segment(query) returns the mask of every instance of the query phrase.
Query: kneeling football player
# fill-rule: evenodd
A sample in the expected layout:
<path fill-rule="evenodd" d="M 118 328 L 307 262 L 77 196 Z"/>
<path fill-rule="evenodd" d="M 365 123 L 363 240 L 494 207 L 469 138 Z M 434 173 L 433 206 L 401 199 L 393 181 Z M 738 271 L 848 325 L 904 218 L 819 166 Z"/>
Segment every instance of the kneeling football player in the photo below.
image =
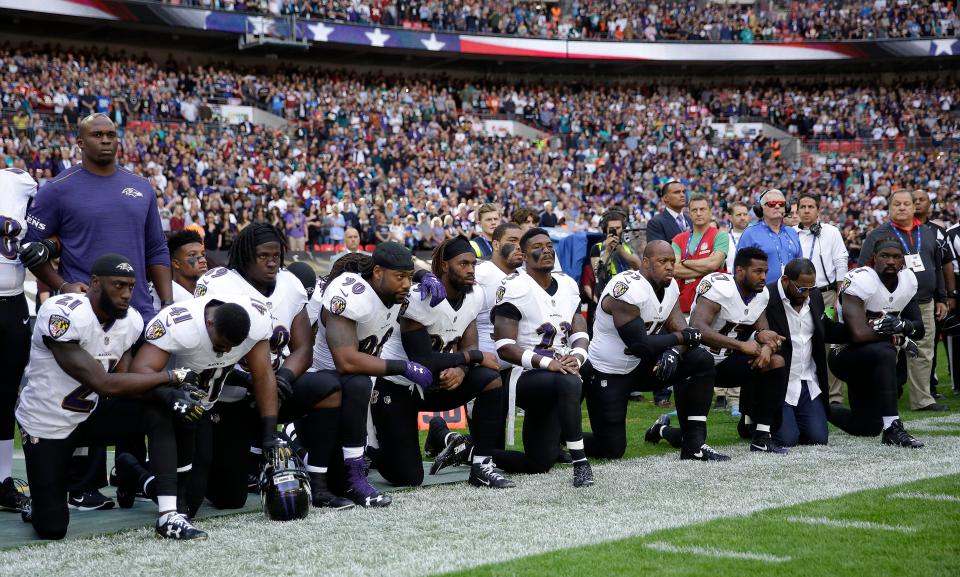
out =
<path fill-rule="evenodd" d="M 383 357 L 404 361 L 409 359 L 427 367 L 434 377 L 429 386 L 419 385 L 401 376 L 379 377 L 376 382 L 371 402 L 371 413 L 379 447 L 374 454 L 374 462 L 381 475 L 395 486 L 419 485 L 424 481 L 416 421 L 417 413 L 452 410 L 474 400 L 470 423 L 472 442 L 463 443 L 461 436 L 442 427 L 432 426 L 426 442 L 427 452 L 437 455 L 431 474 L 448 465 L 470 462 L 471 466 L 469 481 L 472 485 L 507 489 L 514 485 L 495 470 L 491 458 L 504 424 L 501 411 L 502 391 L 498 360 L 494 354 L 481 352 L 478 348 L 477 319 L 484 302 L 483 290 L 474 286 L 476 257 L 468 240 L 461 236 L 444 242 L 435 250 L 432 265 L 433 273 L 444 285 L 447 298 L 435 307 L 419 299 L 411 299 L 400 308 L 400 330 L 391 336 L 383 350 Z"/>
<path fill-rule="evenodd" d="M 93 444 L 113 444 L 118 440 L 147 434 L 151 459 L 155 471 L 159 510 L 156 531 L 160 537 L 181 540 L 206 539 L 206 533 L 195 528 L 186 517 L 177 512 L 177 452 L 174 413 L 190 420 L 203 413 L 197 402 L 199 393 L 162 368 L 139 375 L 128 371 L 131 361 L 130 349 L 141 335 L 144 320 L 129 306 L 135 282 L 134 268 L 124 256 L 107 254 L 92 263 L 89 291 L 85 294 L 65 294 L 50 298 L 40 307 L 31 343 L 30 360 L 16 413 L 22 436 L 31 500 L 25 515 L 41 539 L 63 539 L 69 522 L 67 500 L 68 466 L 75 447 Z"/>
<path fill-rule="evenodd" d="M 557 461 L 561 442 L 566 444 L 574 465 L 574 487 L 584 487 L 594 485 L 594 477 L 584 449 L 581 412 L 582 384 L 578 371 L 588 357 L 589 338 L 586 332 L 586 323 L 580 311 L 579 287 L 575 281 L 561 272 L 554 272 L 555 253 L 552 241 L 545 229 L 531 228 L 520 238 L 520 247 L 525 256 L 526 274 L 515 273 L 506 277 L 498 288 L 494 316 L 494 340 L 500 359 L 515 366 L 509 370 L 509 406 L 507 443 L 513 444 L 514 406 L 524 408 L 523 440 L 524 452 L 497 450 L 493 459 L 501 469 L 512 472 L 541 473 L 549 471 Z"/>
<path fill-rule="evenodd" d="M 585 434 L 585 446 L 588 456 L 602 458 L 621 458 L 626 448 L 626 418 L 629 395 L 633 390 L 650 391 L 674 385 L 680 429 L 667 428 L 655 432 L 668 434 L 672 443 L 681 447 L 681 459 L 722 460 L 730 459 L 706 445 L 706 422 L 714 385 L 715 370 L 712 356 L 700 347 L 700 332 L 687 325 L 679 307 L 679 288 L 673 277 L 675 258 L 671 245 L 663 241 L 652 241 L 645 246 L 639 271 L 626 271 L 618 274 L 609 281 L 600 297 L 596 313 L 584 385 L 592 432 Z"/>

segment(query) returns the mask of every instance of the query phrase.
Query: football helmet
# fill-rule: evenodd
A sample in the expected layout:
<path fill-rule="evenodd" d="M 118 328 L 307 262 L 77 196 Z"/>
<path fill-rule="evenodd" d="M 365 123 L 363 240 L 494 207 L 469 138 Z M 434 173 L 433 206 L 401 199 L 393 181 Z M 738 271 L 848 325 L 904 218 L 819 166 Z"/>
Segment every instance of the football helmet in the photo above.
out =
<path fill-rule="evenodd" d="M 288 521 L 307 517 L 311 504 L 311 490 L 309 476 L 301 459 L 283 440 L 279 445 L 264 452 L 265 461 L 260 477 L 260 492 L 263 511 L 267 518 L 276 521 Z"/>

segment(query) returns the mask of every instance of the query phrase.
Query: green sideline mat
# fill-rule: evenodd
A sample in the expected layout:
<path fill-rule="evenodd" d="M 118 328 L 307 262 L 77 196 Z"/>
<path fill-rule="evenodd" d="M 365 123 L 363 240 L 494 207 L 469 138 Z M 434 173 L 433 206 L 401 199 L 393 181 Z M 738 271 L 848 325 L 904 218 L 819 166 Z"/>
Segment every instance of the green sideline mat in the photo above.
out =
<path fill-rule="evenodd" d="M 116 507 L 110 510 L 82 512 L 71 509 L 69 527 L 66 539 L 73 539 L 108 533 L 153 526 L 156 521 L 156 506 L 151 502 L 137 500 L 132 509 L 120 509 Z M 7 549 L 38 542 L 31 525 L 22 522 L 19 514 L 0 511 L 0 549 Z M 424 471 L 424 486 L 450 483 L 463 482 L 468 479 L 470 468 L 465 466 L 449 468 L 435 475 L 429 475 L 430 463 L 423 463 Z M 217 510 L 207 504 L 201 510 L 198 519 L 249 512 L 256 512 L 261 509 L 258 495 L 250 494 L 244 508 L 232 510 Z M 13 476 L 26 480 L 25 466 L 21 451 L 16 451 L 13 463 Z M 374 469 L 369 476 L 371 483 L 379 489 L 389 491 L 394 489 Z M 102 490 L 105 495 L 114 497 L 116 491 L 112 486 Z M 112 452 L 107 459 L 112 464 Z"/>

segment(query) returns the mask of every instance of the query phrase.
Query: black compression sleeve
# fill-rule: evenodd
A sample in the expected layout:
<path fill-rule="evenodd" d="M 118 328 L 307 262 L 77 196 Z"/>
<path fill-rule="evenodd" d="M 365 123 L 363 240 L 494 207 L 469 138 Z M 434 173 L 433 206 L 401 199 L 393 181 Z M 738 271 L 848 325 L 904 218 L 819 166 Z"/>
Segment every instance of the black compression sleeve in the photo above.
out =
<path fill-rule="evenodd" d="M 502 316 L 518 321 L 522 319 L 522 314 L 516 306 L 511 303 L 503 303 L 494 307 L 491 317 L 492 319 L 496 316 Z"/>
<path fill-rule="evenodd" d="M 900 314 L 901 318 L 911 321 L 915 331 L 910 335 L 906 335 L 915 342 L 923 339 L 927 329 L 924 325 L 921 312 L 916 299 L 912 299 Z"/>
<path fill-rule="evenodd" d="M 399 360 L 385 360 L 385 376 L 392 376 L 399 375 L 403 374 L 406 370 L 407 365 L 405 361 Z"/>
<path fill-rule="evenodd" d="M 632 354 L 640 358 L 642 363 L 654 364 L 665 350 L 679 344 L 675 335 L 667 334 L 647 335 L 644 321 L 639 317 L 617 328 L 618 333 Z"/>
<path fill-rule="evenodd" d="M 437 352 L 433 350 L 430 336 L 424 327 L 414 330 L 401 333 L 401 338 L 404 349 L 410 359 L 427 367 L 432 373 L 436 374 L 445 369 L 466 364 L 462 352 L 450 353 Z"/>

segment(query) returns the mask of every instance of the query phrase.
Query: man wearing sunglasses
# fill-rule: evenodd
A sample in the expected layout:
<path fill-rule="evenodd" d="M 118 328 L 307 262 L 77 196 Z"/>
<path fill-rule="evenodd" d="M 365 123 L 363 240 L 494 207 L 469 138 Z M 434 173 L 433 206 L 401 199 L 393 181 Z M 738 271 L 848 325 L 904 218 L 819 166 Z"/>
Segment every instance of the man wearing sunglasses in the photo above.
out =
<path fill-rule="evenodd" d="M 842 324 L 831 321 L 824 314 L 825 306 L 822 294 L 816 286 L 817 270 L 812 261 L 806 258 L 798 258 L 789 262 L 780 278 L 768 286 L 771 297 L 765 314 L 771 331 L 788 337 L 781 345 L 780 354 L 783 358 L 788 376 L 787 390 L 782 409 L 782 422 L 774 434 L 774 440 L 780 445 L 786 447 L 809 444 L 826 444 L 828 439 L 827 414 L 828 393 L 825 386 L 828 381 L 825 343 L 846 343 L 846 333 Z"/>
<path fill-rule="evenodd" d="M 754 207 L 754 212 L 762 220 L 747 229 L 743 234 L 738 245 L 738 250 L 748 247 L 757 247 L 768 255 L 768 270 L 766 278 L 767 285 L 774 282 L 781 276 L 787 263 L 802 256 L 798 233 L 783 222 L 786 210 L 786 202 L 784 194 L 779 189 L 769 189 L 761 194 L 758 205 Z"/>

